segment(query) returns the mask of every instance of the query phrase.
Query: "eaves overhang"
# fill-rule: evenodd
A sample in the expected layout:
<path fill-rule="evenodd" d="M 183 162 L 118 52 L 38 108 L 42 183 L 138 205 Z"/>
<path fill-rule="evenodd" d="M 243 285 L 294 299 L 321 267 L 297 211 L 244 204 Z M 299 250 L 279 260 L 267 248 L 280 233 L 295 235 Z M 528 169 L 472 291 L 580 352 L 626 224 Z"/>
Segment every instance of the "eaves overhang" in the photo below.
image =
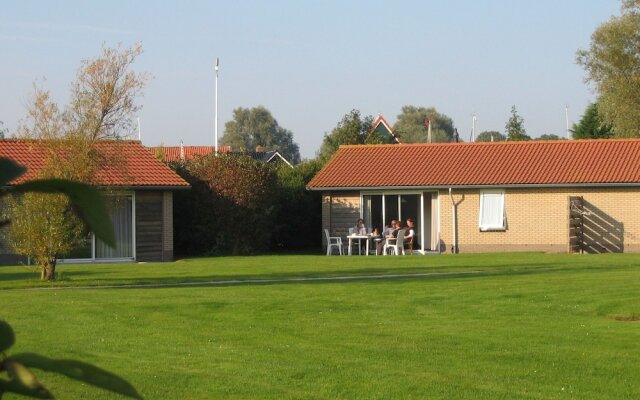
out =
<path fill-rule="evenodd" d="M 386 190 L 414 190 L 453 189 L 479 189 L 502 188 L 581 188 L 604 187 L 640 187 L 640 182 L 623 183 L 566 183 L 544 184 L 501 184 L 479 185 L 436 185 L 414 186 L 371 186 L 329 187 L 307 187 L 306 189 L 312 191 L 351 191 L 356 190 L 363 191 Z"/>

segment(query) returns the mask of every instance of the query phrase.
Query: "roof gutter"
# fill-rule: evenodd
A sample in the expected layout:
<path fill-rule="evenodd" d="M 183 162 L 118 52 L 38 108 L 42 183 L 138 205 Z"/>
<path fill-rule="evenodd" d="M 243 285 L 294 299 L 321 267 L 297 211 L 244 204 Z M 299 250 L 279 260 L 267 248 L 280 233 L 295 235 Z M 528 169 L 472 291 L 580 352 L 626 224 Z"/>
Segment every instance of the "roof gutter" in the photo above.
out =
<path fill-rule="evenodd" d="M 131 190 L 187 190 L 191 189 L 191 185 L 187 186 L 100 186 L 97 188 L 103 189 L 108 188 L 112 189 L 114 188 L 118 189 Z"/>
<path fill-rule="evenodd" d="M 307 190 L 313 191 L 368 190 L 428 190 L 439 189 L 448 190 L 449 188 L 456 189 L 476 189 L 499 188 L 563 188 L 572 187 L 581 188 L 604 187 L 640 187 L 640 182 L 635 182 L 631 183 L 570 183 L 548 184 L 502 184 L 480 185 L 443 185 L 421 186 L 363 186 L 341 187 L 306 187 Z"/>

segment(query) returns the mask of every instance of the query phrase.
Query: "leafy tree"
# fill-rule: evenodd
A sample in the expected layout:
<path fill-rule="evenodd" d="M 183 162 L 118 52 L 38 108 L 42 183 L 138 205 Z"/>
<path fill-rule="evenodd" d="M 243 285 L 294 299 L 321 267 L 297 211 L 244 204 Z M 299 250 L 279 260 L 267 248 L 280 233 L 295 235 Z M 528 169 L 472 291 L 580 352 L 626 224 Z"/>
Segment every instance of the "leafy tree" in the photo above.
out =
<path fill-rule="evenodd" d="M 72 132 L 76 132 L 93 140 L 102 139 L 116 139 L 128 136 L 134 129 L 134 115 L 141 107 L 135 103 L 136 98 L 142 95 L 142 91 L 150 75 L 143 73 L 137 73 L 131 70 L 131 66 L 142 52 L 142 44 L 137 44 L 131 47 L 125 48 L 119 47 L 115 48 L 103 47 L 102 52 L 96 59 L 83 60 L 76 80 L 72 87 L 71 103 L 67 111 L 67 116 Z"/>
<path fill-rule="evenodd" d="M 278 196 L 277 176 L 275 167 L 247 156 L 228 154 L 214 155 L 212 154 L 172 165 L 180 175 L 191 184 L 192 190 L 175 193 L 174 214 L 180 217 L 174 218 L 176 251 L 181 254 L 219 255 L 224 254 L 252 254 L 268 250 L 271 243 Z"/>
<path fill-rule="evenodd" d="M 54 280 L 56 261 L 70 252 L 78 243 L 85 232 L 84 227 L 80 220 L 72 211 L 68 198 L 59 194 L 28 193 L 18 196 L 9 198 L 8 205 L 11 210 L 11 218 L 14 222 L 9 225 L 9 234 L 11 238 L 11 247 L 18 254 L 27 255 L 32 258 L 35 263 L 41 266 L 41 280 Z"/>
<path fill-rule="evenodd" d="M 98 58 L 83 61 L 71 90 L 70 103 L 63 110 L 52 100 L 49 92 L 36 87 L 24 121 L 17 131 L 20 137 L 45 140 L 47 152 L 40 178 L 52 178 L 65 179 L 89 184 L 93 182 L 97 171 L 109 164 L 112 168 L 126 168 L 117 151 L 109 157 L 97 151 L 97 142 L 102 139 L 115 139 L 125 136 L 126 130 L 130 128 L 134 113 L 140 108 L 133 102 L 141 91 L 147 76 L 130 71 L 131 64 L 141 52 L 140 45 L 129 48 L 103 48 Z M 69 217 L 69 206 L 64 198 L 41 195 L 27 195 L 22 198 L 10 203 L 8 209 L 10 218 L 14 220 L 14 227 L 10 232 L 9 243 L 18 254 L 30 256 L 43 267 L 45 280 L 55 278 L 56 258 L 68 252 L 69 248 L 83 241 L 86 233 L 79 221 Z M 27 225 L 21 223 L 24 218 L 29 221 Z"/>
<path fill-rule="evenodd" d="M 434 107 L 425 108 L 407 105 L 402 108 L 401 112 L 398 116 L 394 128 L 400 137 L 400 141 L 404 143 L 414 143 L 427 142 L 428 132 L 428 126 L 424 124 L 426 119 L 430 120 L 432 133 L 432 142 L 449 142 L 454 140 L 454 125 L 452 119 L 444 114 L 439 113 Z"/>
<path fill-rule="evenodd" d="M 497 131 L 482 131 L 476 138 L 476 142 L 486 142 L 497 141 L 495 142 L 501 141 L 505 141 L 506 139 L 505 135 L 504 135 Z"/>
<path fill-rule="evenodd" d="M 594 84 L 598 97 L 598 112 L 604 123 L 611 126 L 611 130 L 616 137 L 640 137 L 640 0 L 622 0 L 622 16 L 612 18 L 598 27 L 592 35 L 590 48 L 577 51 L 577 62 L 586 69 L 586 81 Z"/>
<path fill-rule="evenodd" d="M 604 123 L 598 111 L 598 103 L 591 103 L 587 108 L 584 114 L 578 124 L 574 124 L 572 128 L 573 133 L 572 135 L 574 139 L 586 139 L 607 138 L 611 138 L 613 135 L 610 126 Z"/>
<path fill-rule="evenodd" d="M 247 151 L 254 151 L 259 145 L 269 151 L 277 150 L 287 159 L 296 165 L 300 160 L 299 147 L 293 140 L 293 136 L 292 132 L 280 126 L 271 114 L 265 107 L 260 106 L 252 108 L 236 108 L 233 112 L 233 120 L 229 121 L 225 124 L 225 131 L 220 144 L 231 146 L 234 150 Z"/>
<path fill-rule="evenodd" d="M 345 115 L 330 134 L 325 134 L 317 159 L 322 163 L 328 161 L 341 145 L 373 143 L 384 143 L 388 141 L 386 138 L 382 138 L 377 132 L 370 135 L 370 133 L 374 119 L 372 116 L 362 116 L 359 110 L 354 109 Z"/>
<path fill-rule="evenodd" d="M 518 115 L 517 110 L 515 105 L 513 105 L 511 111 L 511 116 L 505 125 L 507 140 L 512 141 L 519 141 L 532 140 L 526 133 L 524 126 L 524 119 Z"/>

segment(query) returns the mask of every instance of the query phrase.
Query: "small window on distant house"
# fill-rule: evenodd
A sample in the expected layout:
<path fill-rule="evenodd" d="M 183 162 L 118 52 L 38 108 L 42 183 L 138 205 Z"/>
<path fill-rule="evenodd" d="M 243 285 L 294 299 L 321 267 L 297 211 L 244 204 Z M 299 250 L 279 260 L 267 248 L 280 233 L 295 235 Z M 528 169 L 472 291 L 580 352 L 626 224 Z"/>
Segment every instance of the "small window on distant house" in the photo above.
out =
<path fill-rule="evenodd" d="M 500 230 L 505 230 L 504 205 L 504 191 L 498 190 L 494 190 L 490 191 L 480 191 L 480 206 L 479 227 L 481 231 Z"/>

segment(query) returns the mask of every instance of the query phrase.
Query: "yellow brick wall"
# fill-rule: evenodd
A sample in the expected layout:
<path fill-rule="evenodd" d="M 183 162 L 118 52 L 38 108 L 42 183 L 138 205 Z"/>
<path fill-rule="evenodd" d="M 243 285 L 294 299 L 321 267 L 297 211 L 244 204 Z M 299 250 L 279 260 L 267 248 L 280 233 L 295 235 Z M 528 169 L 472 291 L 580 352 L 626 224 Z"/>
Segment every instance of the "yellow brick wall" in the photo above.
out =
<path fill-rule="evenodd" d="M 585 217 L 585 234 L 586 250 L 590 252 L 635 252 L 640 251 L 640 188 L 597 188 L 592 189 L 568 188 L 538 188 L 534 189 L 505 189 L 506 231 L 483 232 L 479 231 L 479 216 L 480 190 L 453 190 L 453 198 L 457 204 L 458 224 L 457 237 L 459 252 L 522 251 L 568 252 L 569 231 L 568 226 L 568 196 L 584 196 L 585 210 L 589 212 Z M 450 253 L 452 242 L 452 206 L 448 191 L 440 191 L 440 236 L 444 250 Z"/>

